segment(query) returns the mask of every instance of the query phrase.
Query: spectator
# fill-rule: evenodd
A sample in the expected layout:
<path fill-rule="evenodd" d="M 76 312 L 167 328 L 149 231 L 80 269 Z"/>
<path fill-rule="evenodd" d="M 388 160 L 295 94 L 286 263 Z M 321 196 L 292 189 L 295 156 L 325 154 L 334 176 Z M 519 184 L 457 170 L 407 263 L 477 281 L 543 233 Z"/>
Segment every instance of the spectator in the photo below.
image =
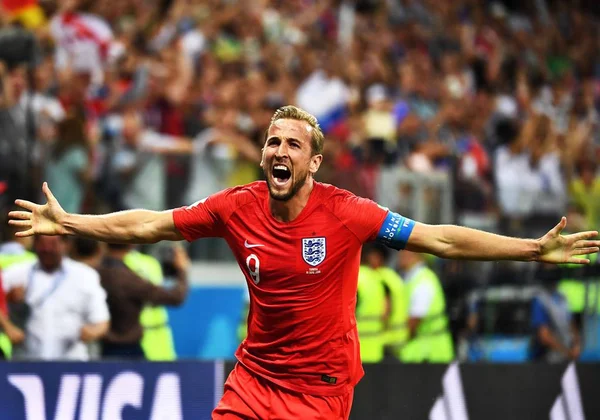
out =
<path fill-rule="evenodd" d="M 363 263 L 360 268 L 359 275 L 359 289 L 357 299 L 361 299 L 361 280 L 363 290 L 378 292 L 377 282 L 383 287 L 385 304 L 381 305 L 383 310 L 382 323 L 383 330 L 379 337 L 375 336 L 370 339 L 378 339 L 380 343 L 375 343 L 383 346 L 386 354 L 391 356 L 396 360 L 400 358 L 401 350 L 408 340 L 409 332 L 407 323 L 408 317 L 408 293 L 402 279 L 395 270 L 387 266 L 389 251 L 385 246 L 370 244 L 363 249 Z M 360 321 L 357 313 L 357 320 L 360 328 Z"/>
<path fill-rule="evenodd" d="M 85 5 L 83 0 L 67 0 L 59 3 L 59 10 L 51 20 L 50 25 L 50 32 L 57 45 L 56 56 L 56 66 L 59 70 L 70 66 L 77 72 L 89 74 L 94 80 L 101 81 L 103 76 L 103 69 L 108 60 L 113 38 L 112 30 L 105 20 L 94 14 L 84 12 Z"/>
<path fill-rule="evenodd" d="M 15 237 L 16 230 L 12 225 L 5 224 L 3 231 L 3 236 L 6 240 L 0 244 L 0 278 L 2 271 L 13 265 L 29 261 L 34 261 L 38 258 L 30 250 L 32 243 L 32 238 L 25 238 Z M 0 350 L 3 354 L 5 358 L 10 359 L 12 356 L 12 343 L 18 344 L 23 341 L 23 334 L 22 330 L 13 324 L 8 316 L 8 310 L 10 306 L 7 306 L 4 313 L 5 319 L 2 321 L 4 325 L 0 325 L 0 329 L 5 331 L 0 333 Z M 14 298 L 23 293 L 21 290 L 15 290 L 9 297 Z M 4 290 L 0 289 L 0 297 L 5 295 Z"/>
<path fill-rule="evenodd" d="M 166 307 L 149 303 L 143 310 L 140 316 L 140 321 L 144 331 L 141 345 L 148 360 L 157 361 L 174 361 L 177 357 L 172 332 L 169 322 L 169 316 Z M 134 272 L 141 278 L 157 286 L 164 287 L 169 287 L 172 278 L 185 274 L 179 272 L 181 267 L 187 267 L 188 263 L 179 260 L 187 258 L 185 252 L 178 246 L 177 248 L 164 248 L 165 251 L 170 251 L 163 262 L 152 256 L 131 248 L 123 260 L 126 266 Z M 163 273 L 163 264 L 165 268 L 165 273 Z"/>
<path fill-rule="evenodd" d="M 92 180 L 93 168 L 89 159 L 90 155 L 89 149 L 91 145 L 86 132 L 86 123 L 84 111 L 81 107 L 76 106 L 69 110 L 65 119 L 58 124 L 56 141 L 51 146 L 46 164 L 45 178 L 50 185 L 54 185 L 57 198 L 62 200 L 63 208 L 68 212 L 81 212 L 84 198 L 88 186 Z"/>
<path fill-rule="evenodd" d="M 124 114 L 122 124 L 122 138 L 119 138 L 120 143 L 111 166 L 119 176 L 122 185 L 124 205 L 128 208 L 138 208 L 142 207 L 157 210 L 165 208 L 166 192 L 166 177 L 163 155 L 190 154 L 194 151 L 192 142 L 188 139 L 170 136 L 158 133 L 145 127 L 140 114 L 131 108 Z M 149 184 L 153 188 L 148 188 Z"/>
<path fill-rule="evenodd" d="M 385 286 L 382 280 L 377 274 L 376 270 L 368 264 L 373 257 L 369 258 L 369 251 L 363 253 L 363 261 L 359 270 L 356 303 L 356 318 L 357 326 L 360 342 L 360 354 L 362 362 L 371 363 L 381 362 L 384 357 L 385 342 L 384 335 L 384 325 L 388 310 L 388 302 L 386 298 Z"/>
<path fill-rule="evenodd" d="M 408 294 L 408 325 L 410 338 L 408 342 L 401 350 L 401 360 L 406 363 L 433 362 L 440 362 L 447 363 L 455 357 L 446 309 L 444 292 L 437 276 L 431 269 L 426 266 L 422 255 L 414 252 L 402 251 L 398 256 L 398 266 L 405 282 Z"/>
<path fill-rule="evenodd" d="M 21 343 L 24 339 L 24 334 L 22 330 L 14 325 L 10 320 L 8 310 L 6 295 L 3 289 L 1 271 L 0 274 L 0 360 L 6 360 L 12 358 L 12 345 Z"/>
<path fill-rule="evenodd" d="M 531 323 L 533 334 L 530 352 L 531 359 L 537 361 L 546 361 L 552 363 L 557 363 L 572 360 L 577 360 L 581 351 L 579 334 L 575 325 L 565 297 L 557 288 L 559 278 L 545 278 L 545 284 L 533 300 L 531 308 Z M 545 274 L 552 277 L 560 277 L 560 270 L 545 268 Z"/>
<path fill-rule="evenodd" d="M 102 287 L 106 290 L 108 306 L 111 314 L 112 321 L 110 330 L 102 340 L 102 357 L 109 358 L 146 359 L 141 344 L 143 333 L 143 328 L 140 321 L 140 314 L 146 304 L 176 306 L 182 304 L 188 292 L 187 276 L 188 260 L 182 248 L 176 254 L 175 265 L 178 271 L 177 281 L 173 287 L 168 288 L 155 285 L 139 277 L 125 265 L 124 259 L 131 249 L 128 245 L 110 244 L 106 255 L 101 261 L 96 258 L 101 251 L 97 243 L 93 246 L 86 244 L 85 240 L 78 239 L 75 244 L 76 254 L 93 254 L 100 275 Z"/>
<path fill-rule="evenodd" d="M 589 229 L 596 230 L 600 228 L 600 177 L 597 171 L 597 165 L 593 160 L 587 159 L 578 163 L 577 170 L 577 177 L 571 181 L 569 188 L 571 202 L 576 208 L 582 212 L 585 221 L 584 228 Z"/>
<path fill-rule="evenodd" d="M 24 289 L 23 307 L 25 312 L 22 321 L 24 321 L 25 340 L 23 344 L 15 348 L 14 355 L 16 359 L 43 360 L 88 360 L 90 356 L 86 344 L 98 340 L 109 330 L 109 316 L 105 293 L 101 288 L 98 273 L 88 266 L 65 257 L 65 239 L 58 237 L 39 236 L 35 238 L 34 249 L 39 261 L 27 262 L 12 266 L 4 272 L 4 290 L 9 293 L 19 287 Z"/>
<path fill-rule="evenodd" d="M 18 197 L 24 195 L 29 196 L 29 182 L 28 171 L 31 160 L 31 142 L 28 136 L 26 110 L 19 105 L 19 100 L 26 88 L 27 69 L 24 64 L 7 66 L 4 62 L 0 61 L 0 163 L 0 204 L 4 209 Z"/>
<path fill-rule="evenodd" d="M 366 156 L 366 161 L 370 164 L 376 164 L 381 165 L 395 162 L 397 145 L 396 144 L 396 122 L 392 110 L 392 103 L 389 101 L 385 86 L 378 84 L 369 87 L 367 91 L 366 96 L 368 107 L 362 115 L 363 125 L 363 131 L 365 142 L 363 146 Z"/>
<path fill-rule="evenodd" d="M 555 149 L 555 135 L 552 131 L 551 123 L 547 116 L 532 116 L 525 124 L 517 135 L 511 122 L 503 122 L 499 124 L 500 134 L 507 143 L 496 151 L 495 174 L 498 190 L 498 195 L 500 207 L 505 216 L 519 220 L 527 219 L 540 221 L 542 216 L 550 216 L 554 219 L 565 207 L 565 182 L 562 174 L 560 159 Z"/>

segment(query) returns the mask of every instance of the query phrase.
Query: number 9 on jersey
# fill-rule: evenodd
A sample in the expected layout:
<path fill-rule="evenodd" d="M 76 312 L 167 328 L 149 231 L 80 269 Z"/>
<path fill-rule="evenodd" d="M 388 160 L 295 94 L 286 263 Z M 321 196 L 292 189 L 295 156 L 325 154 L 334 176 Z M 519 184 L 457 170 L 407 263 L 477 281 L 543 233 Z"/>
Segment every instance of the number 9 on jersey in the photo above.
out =
<path fill-rule="evenodd" d="M 249 274 L 251 277 L 254 283 L 257 284 L 260 282 L 260 276 L 259 272 L 260 268 L 260 263 L 258 258 L 255 254 L 251 254 L 247 257 L 246 262 Z"/>

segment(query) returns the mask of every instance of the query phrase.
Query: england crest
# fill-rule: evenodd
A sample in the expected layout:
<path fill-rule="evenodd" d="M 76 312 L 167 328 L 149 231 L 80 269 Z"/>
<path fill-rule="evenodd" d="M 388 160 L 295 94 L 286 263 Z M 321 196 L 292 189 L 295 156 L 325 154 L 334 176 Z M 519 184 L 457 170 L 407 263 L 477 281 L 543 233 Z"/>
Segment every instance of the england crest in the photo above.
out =
<path fill-rule="evenodd" d="M 302 255 L 305 262 L 312 266 L 316 266 L 323 262 L 326 256 L 326 237 L 318 237 L 316 238 L 302 238 Z"/>

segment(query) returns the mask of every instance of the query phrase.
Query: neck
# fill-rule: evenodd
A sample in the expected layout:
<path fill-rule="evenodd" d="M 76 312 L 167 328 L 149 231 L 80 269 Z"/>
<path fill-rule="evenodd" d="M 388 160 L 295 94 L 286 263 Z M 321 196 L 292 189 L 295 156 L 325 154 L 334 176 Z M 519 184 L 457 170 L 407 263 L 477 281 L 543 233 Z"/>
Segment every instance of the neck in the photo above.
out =
<path fill-rule="evenodd" d="M 52 273 L 58 270 L 61 266 L 62 261 L 61 263 L 56 264 L 58 265 L 47 266 L 40 264 L 40 268 L 43 269 L 41 270 L 47 273 Z"/>
<path fill-rule="evenodd" d="M 296 219 L 306 206 L 310 197 L 310 195 L 314 187 L 314 181 L 312 177 L 308 177 L 304 184 L 293 197 L 286 201 L 278 201 L 269 196 L 269 205 L 271 214 L 277 221 L 284 222 L 290 222 Z"/>

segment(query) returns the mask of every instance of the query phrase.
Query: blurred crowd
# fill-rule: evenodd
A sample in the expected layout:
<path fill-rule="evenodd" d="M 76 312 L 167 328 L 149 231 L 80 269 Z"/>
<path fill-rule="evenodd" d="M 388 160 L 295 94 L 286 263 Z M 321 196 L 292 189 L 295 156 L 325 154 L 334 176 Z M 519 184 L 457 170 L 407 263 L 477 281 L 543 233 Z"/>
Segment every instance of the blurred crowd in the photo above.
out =
<path fill-rule="evenodd" d="M 93 212 L 139 207 L 161 209 L 187 204 L 227 186 L 248 182 L 261 177 L 258 164 L 264 133 L 274 109 L 293 102 L 318 117 L 327 137 L 324 164 L 318 178 L 373 198 L 380 168 L 399 167 L 422 174 L 441 170 L 452 175 L 457 219 L 466 214 L 487 214 L 509 221 L 501 227 L 516 230 L 532 221 L 570 211 L 572 228 L 598 228 L 600 215 L 600 182 L 597 177 L 599 142 L 597 124 L 600 89 L 599 34 L 595 15 L 568 1 L 427 1 L 405 0 L 320 1 L 126 0 L 118 2 L 77 0 L 51 1 L 3 0 L 2 19 L 4 47 L 15 27 L 25 27 L 37 42 L 26 62 L 0 52 L 3 93 L 0 115 L 0 172 L 5 205 L 15 196 L 39 198 L 39 182 L 46 179 L 66 211 Z"/>
<path fill-rule="evenodd" d="M 453 222 L 481 227 L 482 220 L 493 220 L 493 230 L 520 236 L 538 235 L 554 225 L 560 215 L 568 214 L 570 230 L 600 228 L 600 132 L 598 128 L 600 104 L 600 29 L 594 1 L 540 0 L 518 1 L 454 0 L 120 0 L 0 0 L 0 211 L 5 216 L 17 196 L 41 201 L 40 186 L 45 179 L 66 211 L 93 213 L 141 207 L 156 210 L 187 205 L 223 188 L 262 178 L 258 164 L 265 131 L 276 108 L 292 103 L 316 115 L 326 135 L 325 158 L 317 179 L 375 199 L 381 171 L 402 170 L 422 175 L 447 174 L 452 186 Z M 191 248 L 193 258 L 219 258 L 218 247 Z M 458 269 L 454 263 L 445 266 L 445 289 Z M 424 196 L 434 208 L 436 197 Z"/>

